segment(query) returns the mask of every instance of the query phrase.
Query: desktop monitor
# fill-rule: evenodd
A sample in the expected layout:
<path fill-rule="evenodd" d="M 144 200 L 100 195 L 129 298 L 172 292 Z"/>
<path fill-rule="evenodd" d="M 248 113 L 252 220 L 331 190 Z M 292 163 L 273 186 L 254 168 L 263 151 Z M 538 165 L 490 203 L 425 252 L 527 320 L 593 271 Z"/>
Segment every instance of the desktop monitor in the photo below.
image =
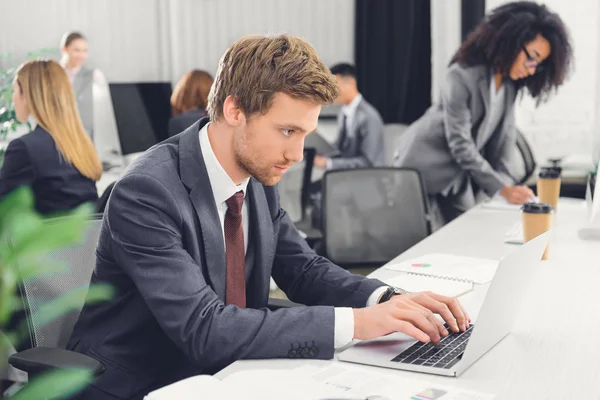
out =
<path fill-rule="evenodd" d="M 152 82 L 150 83 L 113 83 L 109 86 L 123 155 L 145 151 L 152 146 L 168 138 L 168 122 L 171 115 L 170 100 L 172 89 L 170 82 Z"/>

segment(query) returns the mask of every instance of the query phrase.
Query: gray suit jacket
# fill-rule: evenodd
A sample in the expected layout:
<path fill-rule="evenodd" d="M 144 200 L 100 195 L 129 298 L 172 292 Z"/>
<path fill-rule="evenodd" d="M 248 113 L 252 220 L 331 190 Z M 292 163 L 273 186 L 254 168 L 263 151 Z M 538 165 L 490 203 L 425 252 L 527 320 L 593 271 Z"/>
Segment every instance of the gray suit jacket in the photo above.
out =
<path fill-rule="evenodd" d="M 352 123 L 347 132 L 346 140 L 342 143 L 339 136 L 337 143 L 340 153 L 338 157 L 332 158 L 332 169 L 348 169 L 374 167 L 384 166 L 385 162 L 384 139 L 383 135 L 384 129 L 383 121 L 377 110 L 363 98 L 359 103 L 356 109 Z M 341 132 L 343 119 L 342 112 L 338 116 L 338 123 L 339 131 Z"/>
<path fill-rule="evenodd" d="M 108 393 L 119 398 L 139 398 L 153 389 L 196 374 L 214 372 L 239 359 L 261 359 L 286 357 L 330 359 L 334 351 L 334 306 L 364 307 L 370 294 L 384 283 L 351 274 L 314 253 L 299 234 L 286 212 L 280 208 L 277 187 L 264 187 L 252 177 L 248 185 L 250 241 L 246 261 L 247 309 L 225 304 L 226 262 L 222 230 L 199 143 L 199 129 L 209 121 L 206 117 L 183 132 L 155 146 L 138 159 L 116 184 L 109 200 L 97 250 L 97 264 L 92 277 L 92 283 L 106 282 L 116 288 L 116 296 L 109 302 L 85 306 L 67 347 L 102 361 L 107 369 L 80 398 L 85 399 L 105 399 L 102 394 Z M 268 311 L 267 306 L 270 275 L 292 301 L 313 306 Z"/>
<path fill-rule="evenodd" d="M 453 183 L 471 177 L 476 184 L 491 196 L 507 184 L 513 185 L 516 181 L 509 172 L 510 153 L 516 145 L 516 135 L 514 109 L 516 90 L 512 82 L 505 82 L 506 86 L 505 98 L 506 104 L 503 118 L 492 134 L 486 133 L 490 102 L 490 73 L 488 67 L 482 65 L 464 68 L 454 63 L 448 70 L 444 87 L 441 94 L 440 103 L 432 106 L 421 118 L 410 126 L 398 139 L 394 161 L 394 166 L 415 168 L 420 171 L 424 179 L 427 191 L 431 194 L 440 194 Z"/>

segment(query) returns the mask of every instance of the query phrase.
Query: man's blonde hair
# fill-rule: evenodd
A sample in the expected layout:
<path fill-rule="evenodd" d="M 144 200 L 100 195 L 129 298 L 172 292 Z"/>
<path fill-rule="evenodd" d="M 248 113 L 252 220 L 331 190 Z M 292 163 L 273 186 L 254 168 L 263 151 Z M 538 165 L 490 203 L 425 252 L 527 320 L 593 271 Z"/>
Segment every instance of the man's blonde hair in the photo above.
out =
<path fill-rule="evenodd" d="M 285 34 L 273 36 L 248 36 L 239 40 L 229 47 L 219 62 L 216 78 L 209 94 L 207 111 L 211 121 L 218 121 L 223 115 L 223 106 L 227 96 L 233 96 L 238 106 L 248 118 L 256 113 L 267 114 L 276 93 L 284 93 L 295 99 L 306 100 L 319 105 L 331 104 L 338 95 L 338 86 L 334 77 L 321 60 L 313 47 L 303 39 Z"/>

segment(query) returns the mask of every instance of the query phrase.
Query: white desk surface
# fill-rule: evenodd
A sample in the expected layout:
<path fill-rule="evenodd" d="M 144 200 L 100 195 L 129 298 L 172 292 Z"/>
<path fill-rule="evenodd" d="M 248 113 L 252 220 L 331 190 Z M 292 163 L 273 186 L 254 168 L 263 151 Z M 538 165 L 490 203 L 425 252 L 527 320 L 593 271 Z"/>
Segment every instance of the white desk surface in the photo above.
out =
<path fill-rule="evenodd" d="M 394 374 L 495 394 L 498 399 L 600 399 L 600 308 L 598 298 L 600 282 L 600 243 L 580 240 L 576 233 L 586 219 L 587 210 L 583 201 L 562 198 L 555 217 L 548 261 L 544 262 L 535 286 L 531 287 L 530 297 L 523 305 L 515 330 L 474 364 L 457 379 L 367 366 L 360 367 L 387 375 Z M 503 244 L 504 232 L 521 217 L 517 211 L 483 209 L 478 206 L 396 258 L 397 261 L 435 252 L 442 252 L 484 258 L 499 258 L 511 251 L 515 245 Z M 292 368 L 307 363 L 324 366 L 337 361 L 282 360 L 246 360 L 236 362 L 217 374 L 221 379 L 236 371 L 258 368 Z M 488 285 L 484 285 L 460 298 L 472 317 L 481 305 Z M 396 272 L 380 268 L 371 275 L 377 278 L 393 277 Z"/>

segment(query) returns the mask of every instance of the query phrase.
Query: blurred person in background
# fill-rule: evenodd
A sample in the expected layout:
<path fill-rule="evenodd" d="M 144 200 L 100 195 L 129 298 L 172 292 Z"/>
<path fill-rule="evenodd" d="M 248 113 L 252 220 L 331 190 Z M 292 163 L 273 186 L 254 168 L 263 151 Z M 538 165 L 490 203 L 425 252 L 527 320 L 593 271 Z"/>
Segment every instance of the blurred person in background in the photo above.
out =
<path fill-rule="evenodd" d="M 206 115 L 206 108 L 208 101 L 208 94 L 213 83 L 213 79 L 211 75 L 205 71 L 199 70 L 192 70 L 184 75 L 177 84 L 172 94 L 171 99 L 172 117 L 169 121 L 168 128 L 169 137 L 173 136 L 183 131 Z"/>
<path fill-rule="evenodd" d="M 334 157 L 326 157 L 322 155 L 315 156 L 314 162 L 315 166 L 328 170 L 343 169 L 352 169 L 374 167 L 379 167 L 385 164 L 384 140 L 383 136 L 384 128 L 383 121 L 378 111 L 369 103 L 363 97 L 358 90 L 357 86 L 355 66 L 347 63 L 338 63 L 331 68 L 331 73 L 335 76 L 341 93 L 334 103 L 343 105 L 338 117 L 338 136 L 336 144 L 340 153 Z"/>
<path fill-rule="evenodd" d="M 70 210 L 84 203 L 97 201 L 96 181 L 100 179 L 102 172 L 102 166 L 92 142 L 86 133 L 81 123 L 72 89 L 66 73 L 57 62 L 49 60 L 33 60 L 25 63 L 18 68 L 13 85 L 13 100 L 17 119 L 24 123 L 31 115 L 37 125 L 31 132 L 11 141 L 7 148 L 0 174 L 0 199 L 18 187 L 26 185 L 31 187 L 34 193 L 36 210 L 43 215 L 50 215 L 57 212 Z"/>
<path fill-rule="evenodd" d="M 398 139 L 394 160 L 394 166 L 414 168 L 421 172 L 431 201 L 436 225 L 440 226 L 452 220 L 475 205 L 481 190 L 489 196 L 500 195 L 509 203 L 522 204 L 533 197 L 533 193 L 528 187 L 519 185 L 509 171 L 510 157 L 517 147 L 514 109 L 516 97 L 526 89 L 538 104 L 547 100 L 550 94 L 564 83 L 572 61 L 572 48 L 567 30 L 560 17 L 545 6 L 533 2 L 521 1 L 500 6 L 487 15 L 468 37 L 451 60 L 439 103 L 434 105 Z"/>
<path fill-rule="evenodd" d="M 90 69 L 84 65 L 88 56 L 88 43 L 85 37 L 79 32 L 68 32 L 63 35 L 60 46 L 62 54 L 60 63 L 65 70 L 72 85 L 82 123 L 85 130 L 91 138 L 100 157 L 103 162 L 110 165 L 120 165 L 121 149 L 108 82 L 99 69 Z"/>

